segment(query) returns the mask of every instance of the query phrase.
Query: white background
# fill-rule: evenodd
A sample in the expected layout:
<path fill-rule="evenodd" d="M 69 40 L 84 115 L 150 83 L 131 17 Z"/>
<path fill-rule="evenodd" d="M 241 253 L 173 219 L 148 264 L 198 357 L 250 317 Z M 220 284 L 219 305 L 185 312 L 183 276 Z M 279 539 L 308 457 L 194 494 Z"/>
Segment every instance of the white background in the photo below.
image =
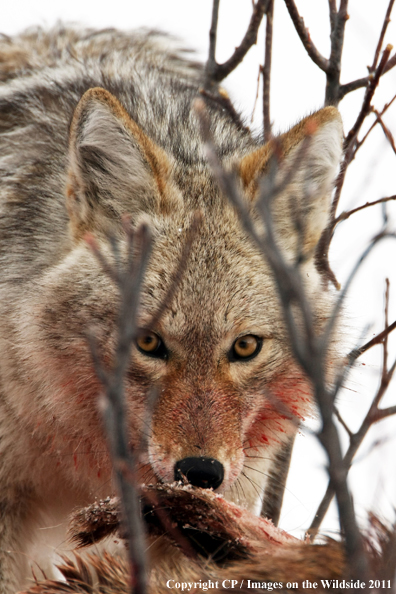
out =
<path fill-rule="evenodd" d="M 143 26 L 171 32 L 185 39 L 187 45 L 197 50 L 200 59 L 206 60 L 212 0 L 114 0 L 101 4 L 96 0 L 72 0 L 57 2 L 53 0 L 16 0 L 3 6 L 0 31 L 10 36 L 31 25 L 51 26 L 58 20 L 81 23 L 95 27 L 115 27 L 130 29 Z M 284 130 L 309 112 L 323 106 L 325 76 L 310 61 L 291 24 L 282 0 L 275 0 L 271 106 L 271 117 L 276 131 Z M 364 523 L 368 509 L 393 519 L 392 507 L 396 504 L 395 422 L 383 422 L 375 426 L 358 454 L 350 476 L 358 517 Z M 386 275 L 391 279 L 390 322 L 396 317 L 395 243 L 389 240 L 375 250 L 356 280 L 348 297 L 344 325 L 344 339 L 351 345 L 361 342 L 364 328 L 366 340 L 382 329 L 384 282 Z M 281 522 L 281 527 L 300 535 L 307 528 L 326 486 L 325 459 L 312 434 L 313 422 L 297 442 Z M 396 158 L 378 126 L 348 172 L 340 211 L 396 193 Z M 350 0 L 350 18 L 347 24 L 342 76 L 342 83 L 367 75 L 367 65 L 371 64 L 388 0 Z M 375 207 L 362 212 L 340 226 L 333 241 L 332 264 L 340 281 L 344 282 L 356 259 L 373 235 L 382 227 L 381 207 Z M 353 430 L 358 427 L 378 383 L 378 369 L 381 351 L 378 346 L 361 360 L 339 399 L 340 407 Z M 250 121 L 256 93 L 258 66 L 264 58 L 262 25 L 258 44 L 251 51 L 241 67 L 224 84 L 237 106 Z M 242 38 L 250 18 L 252 7 L 252 0 L 221 0 L 217 59 L 224 62 Z M 324 0 L 297 0 L 297 5 L 319 50 L 328 58 L 329 43 L 328 2 Z M 358 91 L 346 97 L 340 106 L 346 132 L 354 123 L 364 92 Z M 396 90 L 396 68 L 383 78 L 374 98 L 374 105 L 378 108 L 391 99 Z M 392 107 L 384 119 L 390 129 L 396 132 L 396 107 Z M 330 532 L 336 529 L 334 509 L 322 527 Z M 260 95 L 253 126 L 258 130 L 261 125 L 261 99 Z M 396 39 L 396 21 L 389 26 L 386 43 Z M 395 226 L 396 211 L 393 204 L 388 208 L 390 228 Z M 396 404 L 395 382 L 386 399 L 386 404 Z"/>

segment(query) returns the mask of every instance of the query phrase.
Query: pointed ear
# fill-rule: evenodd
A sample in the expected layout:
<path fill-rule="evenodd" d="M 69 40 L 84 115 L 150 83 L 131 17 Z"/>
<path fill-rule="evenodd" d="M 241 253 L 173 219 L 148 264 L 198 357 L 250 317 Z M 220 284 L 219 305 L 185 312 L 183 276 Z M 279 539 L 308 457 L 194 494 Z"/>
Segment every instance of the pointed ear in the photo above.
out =
<path fill-rule="evenodd" d="M 167 184 L 170 174 L 171 165 L 163 150 L 152 141 L 131 118 L 116 98 L 103 88 L 92 88 L 85 93 L 76 108 L 71 127 L 69 151 L 69 176 L 67 190 L 67 204 L 74 233 L 80 235 L 91 229 L 106 231 L 127 212 L 133 216 L 140 212 L 150 213 L 167 210 Z"/>
<path fill-rule="evenodd" d="M 254 201 L 258 194 L 258 180 L 269 174 L 269 166 L 274 153 L 281 159 L 277 176 L 279 181 L 286 175 L 290 175 L 290 181 L 275 201 L 273 207 L 274 220 L 286 248 L 297 249 L 297 245 L 301 245 L 305 254 L 313 254 L 322 232 L 327 224 L 330 210 L 333 185 L 342 154 L 343 131 L 341 116 L 335 107 L 326 107 L 301 121 L 288 132 L 271 142 L 245 156 L 239 164 L 239 172 L 248 199 Z M 305 149 L 301 148 L 306 141 Z"/>

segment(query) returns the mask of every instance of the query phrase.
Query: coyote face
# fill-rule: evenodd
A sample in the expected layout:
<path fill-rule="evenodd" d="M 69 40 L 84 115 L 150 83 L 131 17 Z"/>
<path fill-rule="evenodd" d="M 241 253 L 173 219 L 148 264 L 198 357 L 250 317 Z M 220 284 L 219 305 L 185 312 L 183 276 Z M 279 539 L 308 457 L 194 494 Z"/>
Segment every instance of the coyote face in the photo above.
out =
<path fill-rule="evenodd" d="M 309 409 L 309 386 L 293 361 L 272 275 L 262 256 L 243 230 L 237 216 L 217 187 L 209 169 L 201 161 L 188 166 L 178 162 L 150 139 L 127 113 L 116 98 L 103 88 L 87 90 L 76 110 L 72 124 L 67 193 L 71 250 L 42 283 L 45 299 L 36 304 L 31 325 L 39 339 L 28 359 L 34 356 L 37 370 L 43 360 L 54 372 L 51 376 L 51 399 L 69 403 L 54 413 L 61 427 L 77 433 L 75 438 L 87 440 L 86 421 L 97 414 L 98 388 L 83 330 L 94 323 L 102 336 L 102 349 L 108 361 L 112 360 L 118 295 L 83 240 L 86 232 L 94 234 L 106 253 L 109 233 L 118 235 L 122 244 L 120 216 L 130 213 L 134 227 L 145 219 L 153 229 L 153 248 L 141 297 L 138 322 L 143 329 L 153 316 L 170 285 L 193 214 L 199 207 L 202 221 L 181 282 L 159 323 L 137 338 L 126 383 L 131 445 L 137 449 L 142 438 L 147 444 L 140 459 L 150 479 L 171 482 L 185 475 L 194 485 L 230 490 L 244 477 L 260 490 L 265 479 L 255 467 L 257 476 L 246 475 L 243 464 L 269 456 L 293 430 L 293 416 L 300 419 Z M 293 225 L 292 209 L 287 210 L 287 200 L 301 201 L 305 193 L 312 204 L 302 206 L 306 212 L 305 249 L 309 257 L 305 267 L 310 294 L 322 305 L 318 315 L 318 328 L 326 314 L 323 291 L 312 261 L 314 248 L 327 217 L 323 201 L 329 192 L 340 150 L 340 125 L 337 111 L 329 107 L 308 119 L 319 128 L 291 189 L 275 201 L 280 210 L 276 222 L 285 251 L 293 254 L 297 240 Z M 239 170 L 241 189 L 254 208 L 255 191 L 251 187 L 265 171 L 262 147 L 242 157 L 229 156 L 228 161 Z M 304 124 L 300 124 L 280 140 L 290 163 L 304 138 Z M 101 422 L 95 417 L 89 425 L 87 450 L 104 450 Z M 145 410 L 148 389 L 156 385 L 160 392 L 150 423 Z M 236 496 L 245 505 L 252 506 L 256 496 Z M 315 196 L 302 185 L 311 175 Z M 324 155 L 317 156 L 316 150 L 328 140 Z M 98 469 L 104 464 L 97 458 Z"/>
<path fill-rule="evenodd" d="M 0 381 L 1 479 L 7 486 L 5 499 L 16 530 L 10 528 L 7 542 L 21 542 L 21 533 L 40 507 L 56 500 L 70 508 L 108 490 L 111 471 L 99 408 L 102 388 L 96 376 L 86 338 L 87 329 L 95 327 L 104 363 L 113 363 L 119 295 L 86 243 L 87 233 L 93 235 L 102 252 L 110 258 L 109 236 L 116 239 L 121 256 L 126 250 L 122 219 L 127 214 L 134 228 L 148 222 L 154 239 L 138 308 L 139 332 L 125 381 L 131 447 L 140 452 L 141 482 L 170 482 L 185 477 L 194 485 L 217 489 L 231 499 L 257 512 L 269 467 L 275 452 L 310 408 L 310 386 L 293 360 L 273 276 L 264 258 L 243 229 L 237 215 L 219 189 L 206 160 L 192 101 L 200 92 L 201 68 L 177 56 L 173 50 L 164 50 L 164 38 L 151 34 L 106 32 L 79 36 L 75 31 L 64 30 L 55 35 L 22 36 L 4 49 L 16 70 L 0 91 L 0 114 L 2 230 L 0 243 L 2 272 Z M 277 151 L 283 154 L 281 171 L 295 168 L 291 181 L 272 204 L 277 241 L 291 262 L 302 248 L 305 257 L 301 269 L 309 297 L 315 305 L 315 319 L 319 330 L 333 302 L 314 265 L 314 251 L 327 221 L 332 184 L 341 154 L 342 128 L 337 109 L 326 108 L 307 118 L 278 139 Z M 238 187 L 260 231 L 255 205 L 259 179 L 266 176 L 274 145 L 261 146 L 225 104 L 207 100 L 213 136 L 225 168 L 236 171 Z M 181 255 L 188 230 L 197 211 L 201 221 L 181 280 L 156 327 L 147 327 L 167 292 Z M 0 569 L 12 576 L 14 562 L 0 554 Z M 312 135 L 303 159 L 296 159 L 309 127 Z M 152 415 L 147 415 L 147 399 L 154 388 L 158 393 Z M 304 233 L 297 232 L 296 212 L 303 222 Z M 33 46 L 36 52 L 34 64 L 29 62 Z M 48 52 L 57 45 L 56 59 Z M 60 51 L 72 44 L 73 52 Z"/>

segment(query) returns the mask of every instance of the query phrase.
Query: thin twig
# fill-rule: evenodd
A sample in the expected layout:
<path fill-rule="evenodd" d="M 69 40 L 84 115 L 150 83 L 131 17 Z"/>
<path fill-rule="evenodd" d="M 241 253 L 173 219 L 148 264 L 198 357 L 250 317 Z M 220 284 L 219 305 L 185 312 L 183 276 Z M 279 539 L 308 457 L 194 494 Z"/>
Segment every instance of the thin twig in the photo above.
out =
<path fill-rule="evenodd" d="M 364 143 L 369 135 L 377 124 L 379 123 L 379 120 L 378 115 L 375 120 L 361 140 L 357 140 L 353 157 L 354 159 L 356 156 L 356 154 L 359 149 Z M 392 99 L 387 103 L 385 104 L 383 108 L 379 114 L 382 117 L 393 103 L 396 99 L 396 95 L 394 95 Z M 379 113 L 376 111 L 375 109 L 375 113 Z"/>
<path fill-rule="evenodd" d="M 345 84 L 341 85 L 339 91 L 339 102 L 349 93 L 362 88 L 367 87 L 372 79 L 372 74 L 355 80 Z M 382 76 L 387 73 L 396 66 L 396 52 L 388 61 L 383 69 Z"/>
<path fill-rule="evenodd" d="M 370 111 L 371 101 L 378 85 L 391 51 L 392 49 L 392 45 L 388 44 L 383 53 L 380 63 L 374 73 L 368 85 L 361 109 L 355 123 L 349 132 L 345 140 L 344 146 L 347 151 L 353 143 L 357 136 L 366 117 Z"/>
<path fill-rule="evenodd" d="M 383 44 L 387 28 L 390 22 L 390 17 L 393 7 L 395 0 L 390 0 L 388 6 L 385 16 L 379 39 L 377 45 L 372 66 L 369 70 L 370 73 L 375 71 Z"/>
<path fill-rule="evenodd" d="M 394 153 L 396 154 L 396 148 L 394 139 L 392 134 L 384 122 L 381 116 L 376 109 L 374 112 L 376 114 L 378 123 L 379 123 L 385 135 L 391 146 Z"/>
<path fill-rule="evenodd" d="M 396 321 L 395 321 L 384 330 L 360 348 L 354 349 L 350 352 L 348 356 L 349 358 L 353 357 L 355 360 L 374 346 L 383 342 L 384 338 L 388 335 L 394 330 L 396 329 Z"/>
<path fill-rule="evenodd" d="M 329 66 L 329 60 L 322 56 L 313 43 L 308 30 L 305 26 L 304 20 L 299 14 L 296 6 L 294 0 L 284 0 L 290 16 L 302 43 L 312 61 L 322 70 L 327 73 Z"/>
<path fill-rule="evenodd" d="M 344 211 L 335 219 L 333 225 L 334 225 L 333 229 L 339 223 L 346 220 L 351 216 L 356 213 L 367 208 L 383 203 L 396 200 L 396 195 L 392 195 L 394 196 L 385 197 L 372 202 L 368 202 L 360 206 L 355 208 L 348 211 Z"/>
<path fill-rule="evenodd" d="M 334 406 L 334 413 L 337 419 L 350 437 L 353 435 L 352 431 L 350 430 L 348 426 L 343 419 L 338 409 Z"/>
<path fill-rule="evenodd" d="M 253 123 L 254 119 L 255 112 L 259 95 L 260 81 L 262 74 L 263 70 L 263 66 L 260 64 L 259 66 L 257 80 L 256 90 L 256 94 L 254 104 L 250 121 L 250 123 Z"/>

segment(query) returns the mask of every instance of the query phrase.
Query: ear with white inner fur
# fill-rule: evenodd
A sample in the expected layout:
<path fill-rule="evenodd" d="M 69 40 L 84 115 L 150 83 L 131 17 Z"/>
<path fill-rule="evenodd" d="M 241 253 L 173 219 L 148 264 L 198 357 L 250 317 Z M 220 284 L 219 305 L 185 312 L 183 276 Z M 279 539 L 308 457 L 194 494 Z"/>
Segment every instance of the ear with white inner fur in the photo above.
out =
<path fill-rule="evenodd" d="M 108 231 L 108 226 L 119 220 L 125 212 L 133 216 L 140 212 L 152 213 L 161 208 L 170 169 L 169 162 L 163 151 L 151 140 L 131 118 L 116 98 L 103 88 L 93 88 L 85 93 L 76 108 L 71 127 L 69 153 L 69 178 L 67 190 L 67 204 L 74 234 L 81 235 L 87 230 Z"/>
<path fill-rule="evenodd" d="M 272 212 L 277 236 L 285 249 L 294 253 L 300 248 L 307 257 L 314 255 L 315 248 L 328 221 L 334 182 L 342 154 L 343 131 L 341 118 L 337 108 L 327 107 L 301 121 L 288 132 L 280 136 L 275 145 L 271 142 L 243 158 L 239 167 L 240 174 L 248 199 L 254 202 L 258 195 L 258 180 L 269 175 L 269 169 L 275 146 L 277 152 L 282 155 L 277 178 L 279 182 L 287 175 L 289 182 L 272 204 Z"/>

